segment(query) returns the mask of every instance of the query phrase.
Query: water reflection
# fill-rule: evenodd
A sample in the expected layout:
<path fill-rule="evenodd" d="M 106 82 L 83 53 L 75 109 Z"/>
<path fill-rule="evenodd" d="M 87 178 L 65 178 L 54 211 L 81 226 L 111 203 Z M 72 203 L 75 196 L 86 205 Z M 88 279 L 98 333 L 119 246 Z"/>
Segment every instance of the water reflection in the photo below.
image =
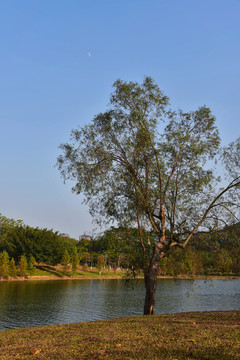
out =
<path fill-rule="evenodd" d="M 128 282 L 120 280 L 62 280 L 56 281 L 2 282 L 0 286 L 0 330 L 11 328 L 86 321 L 91 321 L 109 318 L 142 314 L 144 299 L 144 284 L 143 280 L 132 281 Z M 240 308 L 240 280 L 215 280 L 211 281 L 201 280 L 181 280 L 165 279 L 158 281 L 156 300 L 156 313 L 166 313 L 196 311 L 231 310 Z"/>

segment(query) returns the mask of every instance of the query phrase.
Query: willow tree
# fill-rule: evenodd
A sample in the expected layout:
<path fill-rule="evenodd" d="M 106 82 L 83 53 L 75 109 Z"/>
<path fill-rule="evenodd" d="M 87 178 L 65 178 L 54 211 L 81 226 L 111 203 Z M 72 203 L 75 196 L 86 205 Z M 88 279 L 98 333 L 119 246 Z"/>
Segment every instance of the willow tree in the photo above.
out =
<path fill-rule="evenodd" d="M 65 180 L 70 179 L 74 181 L 73 191 L 78 194 L 83 192 L 85 201 L 89 206 L 90 212 L 99 223 L 103 220 L 129 224 L 136 223 L 139 234 L 139 245 L 143 251 L 146 294 L 143 314 L 153 314 L 155 305 L 155 292 L 160 261 L 172 247 L 179 247 L 184 249 L 195 232 L 216 226 L 219 221 L 217 207 L 221 207 L 221 217 L 231 204 L 224 199 L 224 208 L 219 201 L 229 190 L 239 185 L 239 177 L 235 177 L 225 188 L 216 192 L 217 180 L 213 169 L 209 168 L 210 160 L 214 159 L 219 149 L 220 140 L 218 131 L 215 125 L 215 118 L 206 106 L 201 107 L 194 111 L 186 113 L 182 111 L 172 112 L 169 108 L 169 100 L 150 77 L 146 77 L 141 85 L 137 83 L 118 80 L 113 85 L 114 90 L 110 98 L 110 103 L 106 112 L 98 114 L 91 123 L 73 131 L 69 143 L 60 145 L 62 152 L 57 161 L 60 172 Z M 150 245 L 145 242 L 142 235 L 144 229 L 151 230 L 155 238 L 154 244 Z"/>

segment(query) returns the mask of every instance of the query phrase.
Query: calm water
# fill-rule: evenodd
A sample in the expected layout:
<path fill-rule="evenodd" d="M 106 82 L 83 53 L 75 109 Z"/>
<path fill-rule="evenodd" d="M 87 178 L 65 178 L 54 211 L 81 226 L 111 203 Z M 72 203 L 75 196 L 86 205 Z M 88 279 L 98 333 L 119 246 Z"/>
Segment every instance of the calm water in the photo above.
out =
<path fill-rule="evenodd" d="M 145 293 L 143 280 L 127 283 L 122 280 L 93 280 L 67 281 L 37 281 L 15 282 L 0 282 L 0 330 L 13 328 L 88 321 L 142 314 Z M 196 311 L 231 310 L 240 310 L 240 280 L 214 280 L 210 281 L 202 280 L 174 280 L 165 279 L 158 281 L 156 300 L 156 313 L 170 313 Z"/>

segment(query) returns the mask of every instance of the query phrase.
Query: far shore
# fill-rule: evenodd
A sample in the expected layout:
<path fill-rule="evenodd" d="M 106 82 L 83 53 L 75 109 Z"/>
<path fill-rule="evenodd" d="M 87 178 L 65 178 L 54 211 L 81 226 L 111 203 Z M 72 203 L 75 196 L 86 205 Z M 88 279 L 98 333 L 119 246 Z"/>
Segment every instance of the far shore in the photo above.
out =
<path fill-rule="evenodd" d="M 123 275 L 117 274 L 100 274 L 94 273 L 90 275 L 91 276 L 82 274 L 77 276 L 68 276 L 64 275 L 60 276 L 50 275 L 32 275 L 24 277 L 19 277 L 21 276 L 16 277 L 0 278 L 0 282 L 31 281 L 43 281 L 58 280 L 112 280 L 116 279 L 121 280 L 134 280 L 133 278 L 127 278 Z M 197 275 L 189 276 L 185 275 L 169 276 L 170 275 L 163 276 L 159 275 L 157 279 L 164 279 L 187 280 L 200 280 L 198 279 L 207 280 L 212 280 L 216 279 L 223 280 L 240 280 L 240 276 L 234 275 L 230 276 L 228 275 L 224 276 L 216 275 L 211 276 L 207 275 Z M 138 276 L 134 279 L 136 280 L 145 278 L 142 276 Z"/>
<path fill-rule="evenodd" d="M 26 272 L 26 276 L 17 276 L 13 277 L 9 276 L 4 277 L 0 277 L 0 281 L 6 282 L 21 281 L 32 281 L 65 280 L 105 280 L 107 279 L 112 280 L 114 279 L 133 280 L 133 274 L 125 269 L 116 269 L 115 271 L 111 268 L 104 268 L 100 270 L 98 268 L 94 267 L 83 266 L 79 265 L 75 273 L 70 272 L 66 273 L 63 266 L 59 264 L 55 266 L 49 265 L 42 263 L 36 264 L 34 270 L 32 273 L 28 271 Z M 176 279 L 193 280 L 202 279 L 206 280 L 213 279 L 222 279 L 227 280 L 240 279 L 240 275 L 227 274 L 225 275 L 174 275 L 172 276 L 168 275 L 164 275 L 160 273 L 157 279 Z M 143 273 L 139 273 L 135 275 L 135 279 L 144 279 Z"/>

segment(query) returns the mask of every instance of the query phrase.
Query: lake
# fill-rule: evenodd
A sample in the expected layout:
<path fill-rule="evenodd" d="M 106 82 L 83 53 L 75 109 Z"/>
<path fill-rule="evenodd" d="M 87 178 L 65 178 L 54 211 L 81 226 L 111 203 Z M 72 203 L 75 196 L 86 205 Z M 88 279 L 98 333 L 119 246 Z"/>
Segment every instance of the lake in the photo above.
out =
<path fill-rule="evenodd" d="M 45 281 L 4 282 L 0 282 L 0 330 L 33 326 L 91 321 L 135 315 L 142 315 L 145 291 L 143 280 L 139 280 L 127 282 L 123 280 L 71 280 Z M 156 300 L 156 314 L 198 311 L 240 310 L 240 280 L 186 280 L 162 279 L 158 281 Z"/>

